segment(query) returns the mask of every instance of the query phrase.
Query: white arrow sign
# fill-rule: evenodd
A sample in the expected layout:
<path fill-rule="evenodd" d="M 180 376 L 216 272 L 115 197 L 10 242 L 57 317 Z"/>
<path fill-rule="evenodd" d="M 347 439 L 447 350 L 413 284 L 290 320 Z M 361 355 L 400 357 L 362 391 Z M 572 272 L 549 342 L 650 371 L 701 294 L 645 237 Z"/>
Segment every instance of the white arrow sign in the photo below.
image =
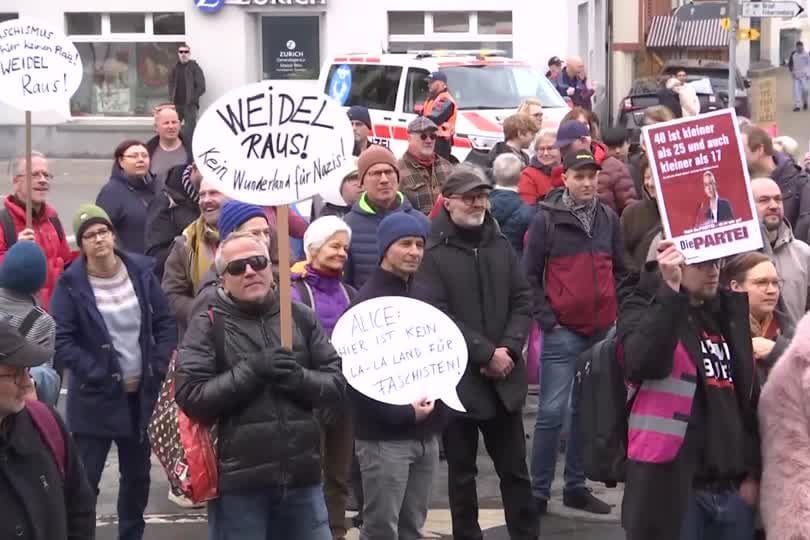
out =
<path fill-rule="evenodd" d="M 742 16 L 748 18 L 792 18 L 797 16 L 803 12 L 804 8 L 797 2 L 792 1 L 754 2 L 749 1 L 741 3 Z"/>

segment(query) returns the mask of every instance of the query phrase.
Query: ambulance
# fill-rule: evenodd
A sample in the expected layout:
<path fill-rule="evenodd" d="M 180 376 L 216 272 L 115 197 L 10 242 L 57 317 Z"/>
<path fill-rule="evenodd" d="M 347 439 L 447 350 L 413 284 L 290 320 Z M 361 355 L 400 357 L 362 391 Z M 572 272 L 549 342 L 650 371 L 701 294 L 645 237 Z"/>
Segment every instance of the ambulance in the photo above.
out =
<path fill-rule="evenodd" d="M 359 105 L 368 107 L 373 127 L 372 142 L 386 146 L 398 157 L 405 153 L 407 146 L 407 126 L 417 115 L 428 94 L 427 78 L 431 72 L 440 71 L 447 75 L 448 86 L 457 103 L 458 110 L 452 155 L 461 163 L 466 160 L 477 161 L 479 156 L 469 156 L 470 152 L 487 155 L 495 143 L 503 140 L 502 121 L 514 112 L 524 98 L 537 97 L 543 105 L 543 127 L 556 128 L 570 107 L 543 72 L 523 62 L 509 58 L 499 51 L 411 51 L 406 53 L 372 54 L 353 53 L 333 57 L 324 64 L 318 84 L 323 91 L 345 107 Z"/>

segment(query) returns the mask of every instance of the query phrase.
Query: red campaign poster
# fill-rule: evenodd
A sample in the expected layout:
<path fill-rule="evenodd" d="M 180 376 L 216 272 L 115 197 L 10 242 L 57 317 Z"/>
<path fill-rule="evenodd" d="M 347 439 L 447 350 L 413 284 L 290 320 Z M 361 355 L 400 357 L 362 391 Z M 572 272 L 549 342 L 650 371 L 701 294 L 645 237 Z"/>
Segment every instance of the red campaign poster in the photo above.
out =
<path fill-rule="evenodd" d="M 657 191 L 658 204 L 666 237 L 674 240 L 689 264 L 720 258 L 761 248 L 762 241 L 735 112 L 731 108 L 645 127 L 643 134 Z"/>

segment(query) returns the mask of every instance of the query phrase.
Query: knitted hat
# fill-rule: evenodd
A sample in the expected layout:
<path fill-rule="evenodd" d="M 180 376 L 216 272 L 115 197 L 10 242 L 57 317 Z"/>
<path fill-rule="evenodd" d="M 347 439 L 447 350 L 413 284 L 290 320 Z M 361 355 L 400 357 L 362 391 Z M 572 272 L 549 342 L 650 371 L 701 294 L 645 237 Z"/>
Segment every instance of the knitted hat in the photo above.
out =
<path fill-rule="evenodd" d="M 47 275 L 47 262 L 44 252 L 35 242 L 27 241 L 18 241 L 7 251 L 0 267 L 0 288 L 8 289 L 19 293 L 32 295 L 39 291 L 45 283 Z"/>
<path fill-rule="evenodd" d="M 351 107 L 346 111 L 350 121 L 357 121 L 361 122 L 366 125 L 369 129 L 373 129 L 372 128 L 371 120 L 369 111 L 365 106 L 356 105 Z"/>
<path fill-rule="evenodd" d="M 73 228 L 77 244 L 81 245 L 82 236 L 85 230 L 90 226 L 94 224 L 106 224 L 111 230 L 113 227 L 112 222 L 104 209 L 92 203 L 87 203 L 80 206 L 77 213 L 74 218 L 73 223 Z"/>
<path fill-rule="evenodd" d="M 258 206 L 235 200 L 228 200 L 221 208 L 218 223 L 218 227 L 220 239 L 224 240 L 233 232 L 250 219 L 257 217 L 262 217 L 267 219 L 264 209 Z"/>
<path fill-rule="evenodd" d="M 428 231 L 426 226 L 414 217 L 407 213 L 399 211 L 390 214 L 381 221 L 377 231 L 377 244 L 380 260 L 382 260 L 389 247 L 399 239 L 407 237 L 420 237 L 426 240 Z"/>
<path fill-rule="evenodd" d="M 372 145 L 362 152 L 358 158 L 357 168 L 361 184 L 363 184 L 366 174 L 372 166 L 382 163 L 391 165 L 396 172 L 397 176 L 397 181 L 399 181 L 399 172 L 396 158 L 387 148 L 377 145 Z"/>
<path fill-rule="evenodd" d="M 333 236 L 339 232 L 346 232 L 349 242 L 351 241 L 351 229 L 343 220 L 335 216 L 325 216 L 315 220 L 309 225 L 304 234 L 303 241 L 303 245 L 306 256 L 309 260 L 311 249 L 318 250 Z"/>

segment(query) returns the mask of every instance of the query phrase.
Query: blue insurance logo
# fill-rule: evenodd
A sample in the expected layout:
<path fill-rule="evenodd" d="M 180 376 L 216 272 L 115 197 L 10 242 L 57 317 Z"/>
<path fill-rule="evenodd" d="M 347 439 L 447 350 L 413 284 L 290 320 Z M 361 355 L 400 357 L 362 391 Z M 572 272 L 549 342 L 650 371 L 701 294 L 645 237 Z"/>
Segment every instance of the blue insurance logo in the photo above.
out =
<path fill-rule="evenodd" d="M 205 13 L 216 13 L 222 9 L 225 3 L 225 0 L 193 0 L 195 6 L 201 11 Z"/>
<path fill-rule="evenodd" d="M 328 92 L 329 96 L 336 100 L 343 106 L 347 102 L 350 95 L 352 83 L 352 72 L 350 66 L 345 64 L 338 67 L 332 76 L 328 85 Z"/>

